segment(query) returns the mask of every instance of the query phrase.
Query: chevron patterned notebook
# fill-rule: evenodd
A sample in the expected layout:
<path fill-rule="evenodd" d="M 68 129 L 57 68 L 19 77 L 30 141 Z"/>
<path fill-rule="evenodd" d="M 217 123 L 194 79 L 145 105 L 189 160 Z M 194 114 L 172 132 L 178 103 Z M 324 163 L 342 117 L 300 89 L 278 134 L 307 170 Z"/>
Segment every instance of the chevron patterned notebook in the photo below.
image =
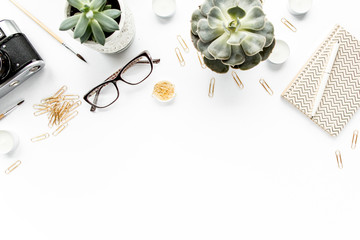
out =
<path fill-rule="evenodd" d="M 312 109 L 322 77 L 324 71 L 334 43 L 340 40 L 340 48 L 327 85 L 318 110 L 312 120 L 332 136 L 337 136 L 356 112 L 360 106 L 360 42 L 342 27 L 337 25 L 328 37 L 317 50 L 282 94 L 282 97 L 291 103 L 307 116 L 311 118 Z"/>

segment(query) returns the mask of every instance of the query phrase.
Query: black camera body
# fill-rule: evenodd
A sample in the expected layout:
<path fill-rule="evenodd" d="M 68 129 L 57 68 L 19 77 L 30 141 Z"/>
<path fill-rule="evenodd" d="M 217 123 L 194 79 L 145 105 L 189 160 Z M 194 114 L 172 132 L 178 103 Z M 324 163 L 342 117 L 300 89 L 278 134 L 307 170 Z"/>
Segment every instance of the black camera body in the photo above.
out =
<path fill-rule="evenodd" d="M 0 23 L 0 98 L 1 98 L 14 89 L 45 66 L 44 62 L 27 38 L 20 30 L 13 20 L 1 20 Z"/>

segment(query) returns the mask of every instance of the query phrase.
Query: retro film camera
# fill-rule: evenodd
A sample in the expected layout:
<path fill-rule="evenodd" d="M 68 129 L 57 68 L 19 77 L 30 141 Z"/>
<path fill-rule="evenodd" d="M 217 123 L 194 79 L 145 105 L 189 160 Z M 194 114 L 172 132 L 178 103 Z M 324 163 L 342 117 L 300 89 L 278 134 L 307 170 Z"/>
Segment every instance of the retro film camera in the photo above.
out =
<path fill-rule="evenodd" d="M 0 20 L 0 99 L 8 93 L 13 90 L 22 83 L 34 74 L 43 68 L 45 64 L 44 62 L 27 38 L 20 30 L 13 20 Z"/>

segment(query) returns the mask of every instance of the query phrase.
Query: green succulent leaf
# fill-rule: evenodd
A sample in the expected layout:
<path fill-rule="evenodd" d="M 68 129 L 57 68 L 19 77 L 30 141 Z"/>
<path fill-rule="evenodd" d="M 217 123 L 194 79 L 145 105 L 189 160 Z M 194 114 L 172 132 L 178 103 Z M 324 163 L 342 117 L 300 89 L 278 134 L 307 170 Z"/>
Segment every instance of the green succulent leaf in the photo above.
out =
<path fill-rule="evenodd" d="M 252 56 L 258 53 L 263 50 L 264 46 L 265 48 L 266 39 L 264 36 L 256 34 L 250 33 L 248 33 L 248 35 L 244 40 L 241 45 L 242 45 L 244 51 L 247 56 Z"/>
<path fill-rule="evenodd" d="M 265 25 L 265 15 L 262 9 L 258 7 L 255 7 L 251 9 L 242 20 L 242 25 L 241 27 L 242 29 L 259 30 L 263 29 Z"/>
<path fill-rule="evenodd" d="M 89 23 L 90 20 L 87 18 L 85 13 L 82 13 L 80 16 L 80 18 L 75 28 L 74 33 L 74 38 L 78 38 L 82 36 L 85 32 Z"/>
<path fill-rule="evenodd" d="M 239 7 L 243 9 L 247 12 L 254 7 L 258 7 L 262 8 L 262 4 L 261 4 L 260 0 L 239 0 L 238 5 Z"/>
<path fill-rule="evenodd" d="M 200 10 L 198 9 L 194 11 L 191 18 L 191 30 L 194 35 L 198 35 L 197 33 L 198 23 L 201 19 L 205 19 L 206 18 L 202 15 Z"/>
<path fill-rule="evenodd" d="M 93 33 L 93 38 L 94 36 L 95 41 L 102 45 L 105 45 L 105 35 L 99 23 L 96 19 L 95 19 L 91 21 L 90 26 L 91 24 L 91 29 Z"/>
<path fill-rule="evenodd" d="M 206 1 L 202 4 L 204 5 L 201 5 L 200 10 L 203 16 L 206 17 L 210 11 L 211 9 L 214 5 L 212 0 L 204 0 Z"/>
<path fill-rule="evenodd" d="M 90 8 L 96 11 L 97 10 L 98 10 L 104 6 L 106 4 L 107 0 L 92 0 L 90 4 Z"/>
<path fill-rule="evenodd" d="M 89 40 L 89 39 L 92 34 L 91 26 L 89 25 L 87 28 L 86 32 L 85 33 L 85 34 L 80 37 L 80 42 L 83 43 Z"/>
<path fill-rule="evenodd" d="M 244 17 L 246 14 L 246 12 L 241 8 L 237 6 L 232 8 L 231 8 L 227 10 L 227 12 L 230 16 L 231 18 L 236 19 L 240 18 L 240 19 Z"/>
<path fill-rule="evenodd" d="M 212 41 L 224 33 L 224 29 L 222 28 L 220 28 L 212 29 L 209 25 L 208 21 L 204 19 L 201 19 L 198 23 L 198 29 L 197 31 L 199 36 L 201 40 L 202 41 L 206 43 Z"/>
<path fill-rule="evenodd" d="M 112 6 L 110 5 L 105 5 L 103 10 L 108 10 L 112 8 Z"/>
<path fill-rule="evenodd" d="M 227 44 L 234 45 L 240 45 L 243 41 L 248 35 L 245 31 L 237 31 L 239 32 L 235 32 L 231 33 L 231 35 L 228 41 L 227 40 Z"/>
<path fill-rule="evenodd" d="M 94 17 L 98 22 L 103 30 L 107 32 L 113 32 L 117 30 L 119 30 L 119 26 L 117 22 L 115 20 L 108 16 L 102 13 L 99 12 L 94 14 Z"/>
<path fill-rule="evenodd" d="M 70 5 L 75 8 L 79 10 L 80 11 L 83 7 L 84 5 L 81 0 L 67 0 Z"/>
<path fill-rule="evenodd" d="M 240 65 L 244 63 L 246 58 L 245 55 L 245 54 L 241 46 L 231 46 L 232 50 L 231 53 L 232 51 L 231 57 L 227 60 L 223 60 L 222 62 L 227 65 L 233 66 Z"/>
<path fill-rule="evenodd" d="M 265 23 L 265 27 L 262 30 L 258 31 L 250 31 L 256 34 L 261 34 L 259 35 L 265 36 L 266 40 L 265 47 L 267 47 L 271 45 L 274 39 L 274 27 L 272 23 L 268 21 Z"/>
<path fill-rule="evenodd" d="M 79 20 L 81 15 L 79 14 L 73 16 L 68 18 L 61 23 L 59 30 L 64 31 L 74 28 Z"/>
<path fill-rule="evenodd" d="M 276 42 L 275 40 L 274 40 L 271 45 L 265 48 L 264 49 L 261 53 L 260 51 L 261 58 L 262 56 L 262 61 L 264 61 L 268 59 L 272 52 L 275 46 Z"/>
<path fill-rule="evenodd" d="M 198 43 L 200 40 L 200 39 L 196 34 L 195 36 L 192 32 L 191 34 L 191 39 L 194 46 L 199 52 L 200 50 L 198 48 Z"/>
<path fill-rule="evenodd" d="M 211 60 L 215 60 L 214 56 L 210 54 L 211 53 L 207 50 L 209 50 L 209 45 L 212 43 L 205 43 L 201 41 L 198 41 L 197 48 L 207 59 Z"/>
<path fill-rule="evenodd" d="M 108 9 L 110 10 L 106 10 L 102 12 L 104 14 L 109 17 L 114 19 L 118 18 L 121 14 L 122 12 L 120 10 L 114 9 Z"/>
<path fill-rule="evenodd" d="M 223 14 L 219 7 L 213 7 L 210 11 L 208 15 L 208 21 L 210 28 L 214 29 L 223 27 L 223 23 L 227 20 L 226 19 Z"/>
<path fill-rule="evenodd" d="M 215 6 L 219 7 L 222 11 L 224 15 L 229 17 L 228 20 L 231 20 L 230 16 L 228 16 L 227 10 L 234 7 L 238 5 L 238 3 L 237 5 L 238 0 L 213 0 L 214 6 Z"/>
<path fill-rule="evenodd" d="M 226 33 L 224 33 L 224 34 L 211 43 L 208 48 L 209 53 L 217 59 L 221 60 L 225 60 L 231 57 L 231 46 L 226 43 L 228 41 L 229 37 L 230 36 Z"/>
<path fill-rule="evenodd" d="M 260 63 L 262 59 L 260 54 L 257 54 L 253 56 L 246 56 L 246 58 L 243 64 L 235 66 L 234 67 L 234 68 L 244 70 L 249 70 L 256 66 Z"/>
<path fill-rule="evenodd" d="M 229 71 L 229 66 L 222 63 L 221 60 L 210 60 L 205 57 L 204 58 L 204 62 L 207 67 L 213 71 L 221 74 L 226 73 Z"/>

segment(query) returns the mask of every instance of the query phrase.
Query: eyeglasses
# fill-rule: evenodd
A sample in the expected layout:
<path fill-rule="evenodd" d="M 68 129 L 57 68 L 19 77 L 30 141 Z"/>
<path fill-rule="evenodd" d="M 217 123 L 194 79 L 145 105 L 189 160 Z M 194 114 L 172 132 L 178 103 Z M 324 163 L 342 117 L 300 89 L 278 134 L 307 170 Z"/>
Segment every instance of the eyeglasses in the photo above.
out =
<path fill-rule="evenodd" d="M 108 78 L 102 83 L 95 87 L 84 96 L 84 100 L 92 106 L 90 111 L 94 111 L 98 108 L 106 108 L 108 107 L 118 100 L 120 94 L 117 86 L 117 82 L 120 81 L 130 85 L 137 85 L 141 83 L 150 76 L 153 70 L 153 64 L 156 64 L 160 62 L 160 59 L 152 59 L 148 51 L 144 51 Z"/>

